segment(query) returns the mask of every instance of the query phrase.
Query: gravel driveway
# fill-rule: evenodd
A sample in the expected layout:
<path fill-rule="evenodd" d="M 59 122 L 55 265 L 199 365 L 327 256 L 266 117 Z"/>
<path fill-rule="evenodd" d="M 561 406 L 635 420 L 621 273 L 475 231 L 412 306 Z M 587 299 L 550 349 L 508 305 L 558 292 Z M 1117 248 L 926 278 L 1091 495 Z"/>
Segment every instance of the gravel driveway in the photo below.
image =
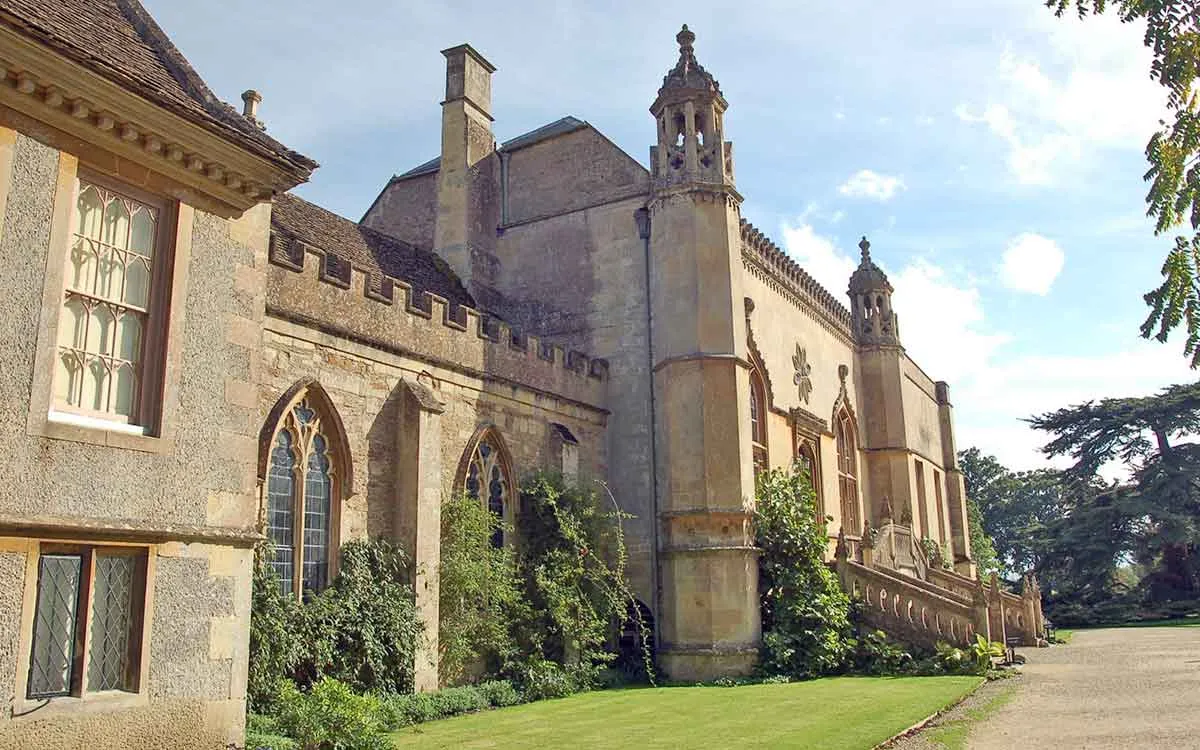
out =
<path fill-rule="evenodd" d="M 1152 627 L 1077 631 L 1068 645 L 1041 649 L 1021 649 L 1028 661 L 1014 699 L 971 728 L 968 746 L 974 750 L 995 750 L 1047 748 L 1079 749 L 1138 748 L 1200 748 L 1200 627 Z"/>

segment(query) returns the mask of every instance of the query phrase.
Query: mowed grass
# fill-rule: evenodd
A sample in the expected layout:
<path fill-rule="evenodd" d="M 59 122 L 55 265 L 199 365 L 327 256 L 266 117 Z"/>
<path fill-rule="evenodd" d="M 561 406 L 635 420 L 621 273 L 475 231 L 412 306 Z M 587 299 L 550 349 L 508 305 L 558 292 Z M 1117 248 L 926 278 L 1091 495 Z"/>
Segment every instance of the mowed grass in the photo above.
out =
<path fill-rule="evenodd" d="M 392 735 L 397 748 L 420 750 L 450 749 L 569 748 L 607 750 L 715 747 L 725 750 L 740 748 L 818 748 L 822 750 L 866 750 L 956 702 L 983 682 L 978 677 L 918 677 L 884 678 L 844 677 L 796 683 L 722 687 L 670 687 L 602 691 L 433 722 L 401 730 Z"/>

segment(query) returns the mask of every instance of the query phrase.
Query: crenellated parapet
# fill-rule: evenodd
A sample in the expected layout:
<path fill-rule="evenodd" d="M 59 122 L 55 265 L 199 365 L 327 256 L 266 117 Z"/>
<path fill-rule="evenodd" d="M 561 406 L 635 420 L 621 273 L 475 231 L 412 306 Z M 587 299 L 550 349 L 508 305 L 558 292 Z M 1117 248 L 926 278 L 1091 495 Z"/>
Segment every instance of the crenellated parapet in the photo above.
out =
<path fill-rule="evenodd" d="M 835 332 L 847 337 L 851 337 L 852 321 L 850 312 L 846 307 L 768 237 L 744 219 L 740 223 L 744 262 L 752 272 L 756 272 L 768 284 L 799 307 L 811 310 L 824 324 Z"/>
<path fill-rule="evenodd" d="M 324 333 L 489 380 L 538 391 L 598 408 L 605 408 L 608 361 L 545 342 L 461 301 L 470 298 L 464 293 L 456 300 L 423 288 L 417 279 L 405 279 L 308 243 L 296 237 L 276 230 L 271 236 L 266 307 L 270 315 L 313 328 Z"/>

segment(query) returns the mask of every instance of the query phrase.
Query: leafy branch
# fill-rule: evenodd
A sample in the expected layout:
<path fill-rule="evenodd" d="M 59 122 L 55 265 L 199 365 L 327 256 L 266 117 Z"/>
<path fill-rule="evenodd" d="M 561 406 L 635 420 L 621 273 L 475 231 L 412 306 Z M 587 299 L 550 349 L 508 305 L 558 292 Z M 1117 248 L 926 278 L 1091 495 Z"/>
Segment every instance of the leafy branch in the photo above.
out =
<path fill-rule="evenodd" d="M 1150 165 L 1143 178 L 1151 184 L 1146 197 L 1147 215 L 1156 219 L 1155 236 L 1189 226 L 1193 236 L 1178 235 L 1162 267 L 1163 284 L 1143 296 L 1151 311 L 1140 329 L 1142 336 L 1164 342 L 1172 331 L 1182 324 L 1187 332 L 1184 350 L 1194 368 L 1200 365 L 1200 160 L 1200 114 L 1195 83 L 1200 72 L 1200 8 L 1194 0 L 1060 0 L 1045 0 L 1045 4 L 1060 17 L 1073 6 L 1080 18 L 1104 13 L 1111 4 L 1123 23 L 1145 20 L 1144 45 L 1152 51 L 1151 78 L 1168 90 L 1167 105 L 1174 118 L 1170 125 L 1163 119 L 1144 150 Z"/>

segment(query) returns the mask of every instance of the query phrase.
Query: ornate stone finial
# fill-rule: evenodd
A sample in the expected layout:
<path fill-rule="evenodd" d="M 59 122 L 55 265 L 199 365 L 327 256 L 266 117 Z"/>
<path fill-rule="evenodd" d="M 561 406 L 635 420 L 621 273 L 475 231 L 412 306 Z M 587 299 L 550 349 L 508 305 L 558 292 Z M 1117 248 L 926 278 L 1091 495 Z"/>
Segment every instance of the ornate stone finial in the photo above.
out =
<path fill-rule="evenodd" d="M 858 246 L 861 251 L 862 259 L 864 263 L 870 263 L 870 258 L 869 251 L 870 247 L 870 243 L 864 234 Z"/>
<path fill-rule="evenodd" d="M 905 505 L 901 513 L 900 521 L 901 525 L 911 527 L 912 521 L 912 514 L 909 506 Z"/>
<path fill-rule="evenodd" d="M 893 511 L 889 498 L 884 496 L 881 502 L 880 517 L 883 524 L 891 523 Z"/>
<path fill-rule="evenodd" d="M 689 30 L 687 24 L 683 24 L 680 32 L 676 35 L 676 39 L 680 47 L 681 54 L 686 54 L 692 52 L 695 39 L 695 34 Z"/>
<path fill-rule="evenodd" d="M 990 577 L 990 586 L 993 592 L 999 593 L 1000 588 L 998 575 L 996 571 L 992 571 Z"/>
<path fill-rule="evenodd" d="M 864 523 L 861 542 L 863 547 L 870 548 L 874 547 L 874 531 L 871 526 L 869 519 L 866 519 Z"/>
<path fill-rule="evenodd" d="M 835 557 L 839 560 L 846 560 L 848 557 L 848 545 L 846 541 L 844 527 L 839 528 L 835 550 Z"/>

